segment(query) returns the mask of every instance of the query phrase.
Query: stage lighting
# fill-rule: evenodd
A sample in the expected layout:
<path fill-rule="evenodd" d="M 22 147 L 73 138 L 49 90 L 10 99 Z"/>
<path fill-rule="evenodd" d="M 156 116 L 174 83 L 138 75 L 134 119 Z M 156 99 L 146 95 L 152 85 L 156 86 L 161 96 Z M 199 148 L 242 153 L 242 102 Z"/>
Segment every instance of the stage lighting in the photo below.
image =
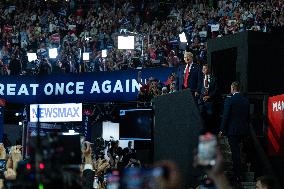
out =
<path fill-rule="evenodd" d="M 182 34 L 179 34 L 179 38 L 181 43 L 187 43 L 187 41 L 186 36 L 184 32 L 180 33 Z"/>
<path fill-rule="evenodd" d="M 102 58 L 106 58 L 107 56 L 107 50 L 105 49 L 103 50 L 102 51 Z"/>
<path fill-rule="evenodd" d="M 90 57 L 89 53 L 83 53 L 83 61 L 89 61 Z"/>
<path fill-rule="evenodd" d="M 134 49 L 134 36 L 118 36 L 118 49 Z"/>
<path fill-rule="evenodd" d="M 49 58 L 53 58 L 54 59 L 58 56 L 58 52 L 57 48 L 51 48 L 53 49 L 49 49 Z"/>
<path fill-rule="evenodd" d="M 78 135 L 80 134 L 74 131 L 76 130 L 70 130 L 67 132 L 61 133 L 64 135 Z"/>
<path fill-rule="evenodd" d="M 31 62 L 37 60 L 37 54 L 35 53 L 27 53 L 28 61 Z"/>

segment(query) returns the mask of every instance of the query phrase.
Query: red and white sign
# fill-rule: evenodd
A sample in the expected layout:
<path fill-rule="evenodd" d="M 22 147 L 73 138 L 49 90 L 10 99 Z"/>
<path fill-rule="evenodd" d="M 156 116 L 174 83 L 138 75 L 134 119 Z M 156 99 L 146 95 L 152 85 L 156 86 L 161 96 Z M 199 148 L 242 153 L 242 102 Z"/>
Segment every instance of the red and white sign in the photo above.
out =
<path fill-rule="evenodd" d="M 280 156 L 284 156 L 284 94 L 276 96 L 270 97 L 269 96 L 268 103 L 268 145 L 269 155 L 275 156 L 274 155 Z"/>

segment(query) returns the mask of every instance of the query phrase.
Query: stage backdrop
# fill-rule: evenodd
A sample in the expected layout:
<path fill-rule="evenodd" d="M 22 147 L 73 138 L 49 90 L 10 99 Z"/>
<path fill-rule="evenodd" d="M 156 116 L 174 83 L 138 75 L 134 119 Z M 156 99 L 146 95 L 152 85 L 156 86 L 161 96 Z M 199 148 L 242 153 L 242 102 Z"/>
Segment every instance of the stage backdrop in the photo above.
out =
<path fill-rule="evenodd" d="M 27 104 L 34 103 L 53 103 L 82 102 L 129 101 L 133 101 L 137 99 L 137 95 L 140 88 L 137 78 L 138 70 L 128 70 L 124 71 L 104 72 L 99 72 L 79 74 L 61 74 L 44 76 L 40 77 L 22 76 L 14 77 L 16 76 L 6 76 L 0 78 L 0 97 L 11 103 L 23 103 Z M 153 77 L 163 82 L 165 82 L 170 74 L 176 70 L 173 68 L 158 68 L 152 69 L 142 69 L 142 82 L 145 83 L 148 78 Z"/>
<path fill-rule="evenodd" d="M 269 96 L 268 103 L 268 125 L 269 123 L 268 130 L 268 139 L 269 155 L 277 155 L 284 156 L 284 94 L 276 96 L 270 97 Z"/>

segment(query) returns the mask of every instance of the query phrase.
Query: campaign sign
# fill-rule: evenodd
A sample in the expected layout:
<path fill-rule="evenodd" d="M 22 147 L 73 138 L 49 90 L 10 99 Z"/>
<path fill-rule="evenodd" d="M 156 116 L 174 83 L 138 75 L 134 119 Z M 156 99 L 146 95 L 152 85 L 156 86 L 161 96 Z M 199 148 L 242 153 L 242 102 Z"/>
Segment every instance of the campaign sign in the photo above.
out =
<path fill-rule="evenodd" d="M 30 105 L 30 122 L 69 122 L 82 121 L 82 104 L 80 103 L 69 103 L 65 104 L 34 104 Z"/>
<path fill-rule="evenodd" d="M 115 71 L 111 72 L 101 72 L 77 74 L 58 74 L 43 76 L 10 76 L 0 77 L 0 97 L 11 103 L 41 104 L 44 103 L 83 103 L 104 102 L 127 101 L 133 101 L 137 100 L 137 96 L 141 86 L 140 82 L 145 83 L 148 78 L 153 77 L 161 82 L 165 82 L 170 74 L 176 71 L 175 68 L 162 68 L 150 69 L 142 69 L 142 81 L 137 81 L 138 70 Z"/>
<path fill-rule="evenodd" d="M 284 156 L 284 94 L 276 96 L 270 97 L 269 96 L 268 103 L 268 145 L 269 149 L 268 150 L 270 155 Z"/>

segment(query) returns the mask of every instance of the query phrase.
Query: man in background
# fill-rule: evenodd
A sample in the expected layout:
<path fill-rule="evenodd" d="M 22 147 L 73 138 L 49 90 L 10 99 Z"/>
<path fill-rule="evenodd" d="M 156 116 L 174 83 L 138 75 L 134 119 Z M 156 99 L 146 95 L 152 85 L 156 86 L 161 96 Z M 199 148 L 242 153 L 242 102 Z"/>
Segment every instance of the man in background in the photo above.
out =
<path fill-rule="evenodd" d="M 203 76 L 202 80 L 202 84 L 200 97 L 198 103 L 200 112 L 204 122 L 205 130 L 216 134 L 216 125 L 213 125 L 217 122 L 214 119 L 214 104 L 216 100 L 217 92 L 217 82 L 215 77 L 210 73 L 210 69 L 208 64 L 204 64 L 202 70 Z"/>
<path fill-rule="evenodd" d="M 245 137 L 248 135 L 249 127 L 249 103 L 248 99 L 240 94 L 240 83 L 236 81 L 231 84 L 231 92 L 232 96 L 227 98 L 224 103 L 223 116 L 220 129 L 219 136 L 225 135 L 228 137 L 228 141 L 231 149 L 232 155 L 233 166 L 234 174 L 234 181 L 239 182 L 241 174 L 241 166 L 240 149 L 240 145 Z"/>

